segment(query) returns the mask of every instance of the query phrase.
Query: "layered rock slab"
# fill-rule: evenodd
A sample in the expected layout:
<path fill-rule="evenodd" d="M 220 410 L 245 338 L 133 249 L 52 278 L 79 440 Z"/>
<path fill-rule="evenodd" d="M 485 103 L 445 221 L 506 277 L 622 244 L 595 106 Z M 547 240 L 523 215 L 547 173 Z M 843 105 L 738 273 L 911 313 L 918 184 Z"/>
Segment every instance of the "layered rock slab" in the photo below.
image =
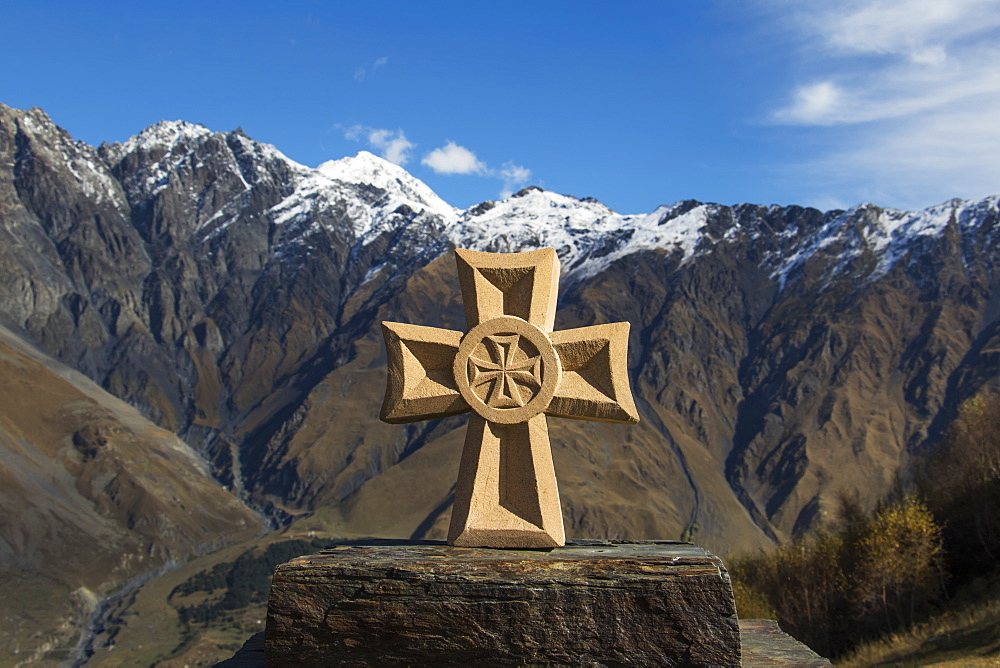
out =
<path fill-rule="evenodd" d="M 338 545 L 279 566 L 272 581 L 266 632 L 266 654 L 269 667 L 330 663 L 363 664 L 410 663 L 467 664 L 471 662 L 505 663 L 707 665 L 740 665 L 740 633 L 728 573 L 719 558 L 690 543 L 579 541 L 549 550 L 507 550 L 448 546 L 442 542 L 370 541 Z"/>

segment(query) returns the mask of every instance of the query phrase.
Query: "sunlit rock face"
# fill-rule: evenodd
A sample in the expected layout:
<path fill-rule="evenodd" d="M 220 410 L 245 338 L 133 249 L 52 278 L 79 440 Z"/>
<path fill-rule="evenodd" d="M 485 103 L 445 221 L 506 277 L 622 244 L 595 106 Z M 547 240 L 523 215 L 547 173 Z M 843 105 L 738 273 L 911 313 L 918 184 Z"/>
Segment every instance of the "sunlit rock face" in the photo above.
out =
<path fill-rule="evenodd" d="M 863 205 L 847 211 L 682 202 L 639 215 L 621 215 L 600 204 L 533 188 L 465 211 L 452 208 L 404 170 L 367 153 L 308 169 L 238 131 L 223 133 L 182 122 L 158 123 L 123 144 L 93 148 L 74 141 L 40 112 L 2 108 L 0 125 L 0 318 L 10 329 L 184 439 L 206 462 L 214 479 L 280 523 L 314 513 L 342 535 L 445 536 L 464 431 L 464 416 L 403 426 L 379 422 L 386 364 L 379 323 L 388 320 L 464 330 L 464 319 L 451 248 L 499 252 L 555 247 L 562 269 L 556 329 L 630 321 L 629 368 L 641 421 L 636 427 L 553 420 L 550 435 L 568 537 L 689 538 L 723 554 L 794 534 L 825 520 L 842 491 L 872 502 L 886 492 L 915 452 L 933 444 L 958 402 L 999 376 L 998 200 L 954 201 L 917 213 Z"/>

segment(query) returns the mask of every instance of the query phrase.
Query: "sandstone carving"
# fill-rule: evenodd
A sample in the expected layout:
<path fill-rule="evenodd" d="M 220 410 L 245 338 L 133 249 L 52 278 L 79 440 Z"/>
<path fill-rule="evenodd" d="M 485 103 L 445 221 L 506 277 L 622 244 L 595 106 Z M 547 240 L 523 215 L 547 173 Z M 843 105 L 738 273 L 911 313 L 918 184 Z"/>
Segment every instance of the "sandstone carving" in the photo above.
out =
<path fill-rule="evenodd" d="M 457 485 L 448 541 L 451 545 L 511 548 L 546 548 L 566 544 L 545 414 L 568 418 L 628 423 L 639 422 L 627 375 L 628 322 L 614 323 L 553 332 L 560 263 L 553 248 L 536 251 L 504 254 L 456 249 L 458 271 L 469 329 L 467 333 L 408 324 L 383 322 L 388 361 L 387 389 L 380 418 L 389 423 L 402 423 L 471 412 Z"/>

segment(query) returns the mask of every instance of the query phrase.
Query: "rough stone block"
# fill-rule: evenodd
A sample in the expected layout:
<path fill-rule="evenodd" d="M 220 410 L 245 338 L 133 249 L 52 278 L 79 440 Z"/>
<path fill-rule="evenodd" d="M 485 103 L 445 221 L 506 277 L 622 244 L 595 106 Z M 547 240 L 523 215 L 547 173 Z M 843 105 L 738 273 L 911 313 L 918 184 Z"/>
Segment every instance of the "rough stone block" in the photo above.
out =
<path fill-rule="evenodd" d="M 437 542 L 373 541 L 336 545 L 317 554 L 301 557 L 279 566 L 272 582 L 266 631 L 266 653 L 268 666 L 347 664 L 571 664 L 740 665 L 740 635 L 730 581 L 721 559 L 689 543 L 580 541 L 549 550 L 509 550 L 456 547 Z"/>

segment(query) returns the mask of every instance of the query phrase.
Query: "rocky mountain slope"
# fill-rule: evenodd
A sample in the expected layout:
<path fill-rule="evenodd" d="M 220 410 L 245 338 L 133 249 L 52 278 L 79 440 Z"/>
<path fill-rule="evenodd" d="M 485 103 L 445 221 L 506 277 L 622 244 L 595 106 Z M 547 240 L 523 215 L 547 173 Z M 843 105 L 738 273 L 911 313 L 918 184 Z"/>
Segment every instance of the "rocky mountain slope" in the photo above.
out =
<path fill-rule="evenodd" d="M 64 661 L 74 655 L 84 623 L 109 593 L 190 557 L 257 534 L 263 526 L 260 518 L 212 478 L 202 458 L 175 435 L 149 422 L 131 407 L 105 392 L 84 376 L 47 356 L 0 326 L 0 517 L 0 579 L 5 584 L 0 619 L 0 665 L 10 660 L 32 661 L 43 656 Z"/>
<path fill-rule="evenodd" d="M 378 322 L 385 319 L 462 329 L 464 324 L 451 247 L 505 252 L 553 245 L 563 262 L 557 329 L 622 320 L 631 321 L 630 370 L 642 422 L 634 427 L 551 419 L 549 425 L 569 536 L 689 538 L 722 553 L 790 536 L 821 521 L 842 491 L 872 503 L 888 489 L 914 452 L 932 445 L 957 403 L 1000 375 L 999 200 L 953 201 L 916 213 L 863 205 L 847 211 L 682 202 L 642 215 L 622 216 L 600 203 L 529 188 L 506 200 L 457 211 L 402 169 L 366 153 L 308 169 L 238 131 L 223 133 L 182 122 L 159 122 L 123 144 L 94 147 L 75 141 L 39 110 L 22 111 L 0 106 L 0 323 L 40 350 L 86 376 L 192 446 L 219 483 L 278 522 L 318 523 L 344 535 L 442 536 L 465 426 L 461 417 L 398 427 L 378 422 L 385 362 Z"/>

